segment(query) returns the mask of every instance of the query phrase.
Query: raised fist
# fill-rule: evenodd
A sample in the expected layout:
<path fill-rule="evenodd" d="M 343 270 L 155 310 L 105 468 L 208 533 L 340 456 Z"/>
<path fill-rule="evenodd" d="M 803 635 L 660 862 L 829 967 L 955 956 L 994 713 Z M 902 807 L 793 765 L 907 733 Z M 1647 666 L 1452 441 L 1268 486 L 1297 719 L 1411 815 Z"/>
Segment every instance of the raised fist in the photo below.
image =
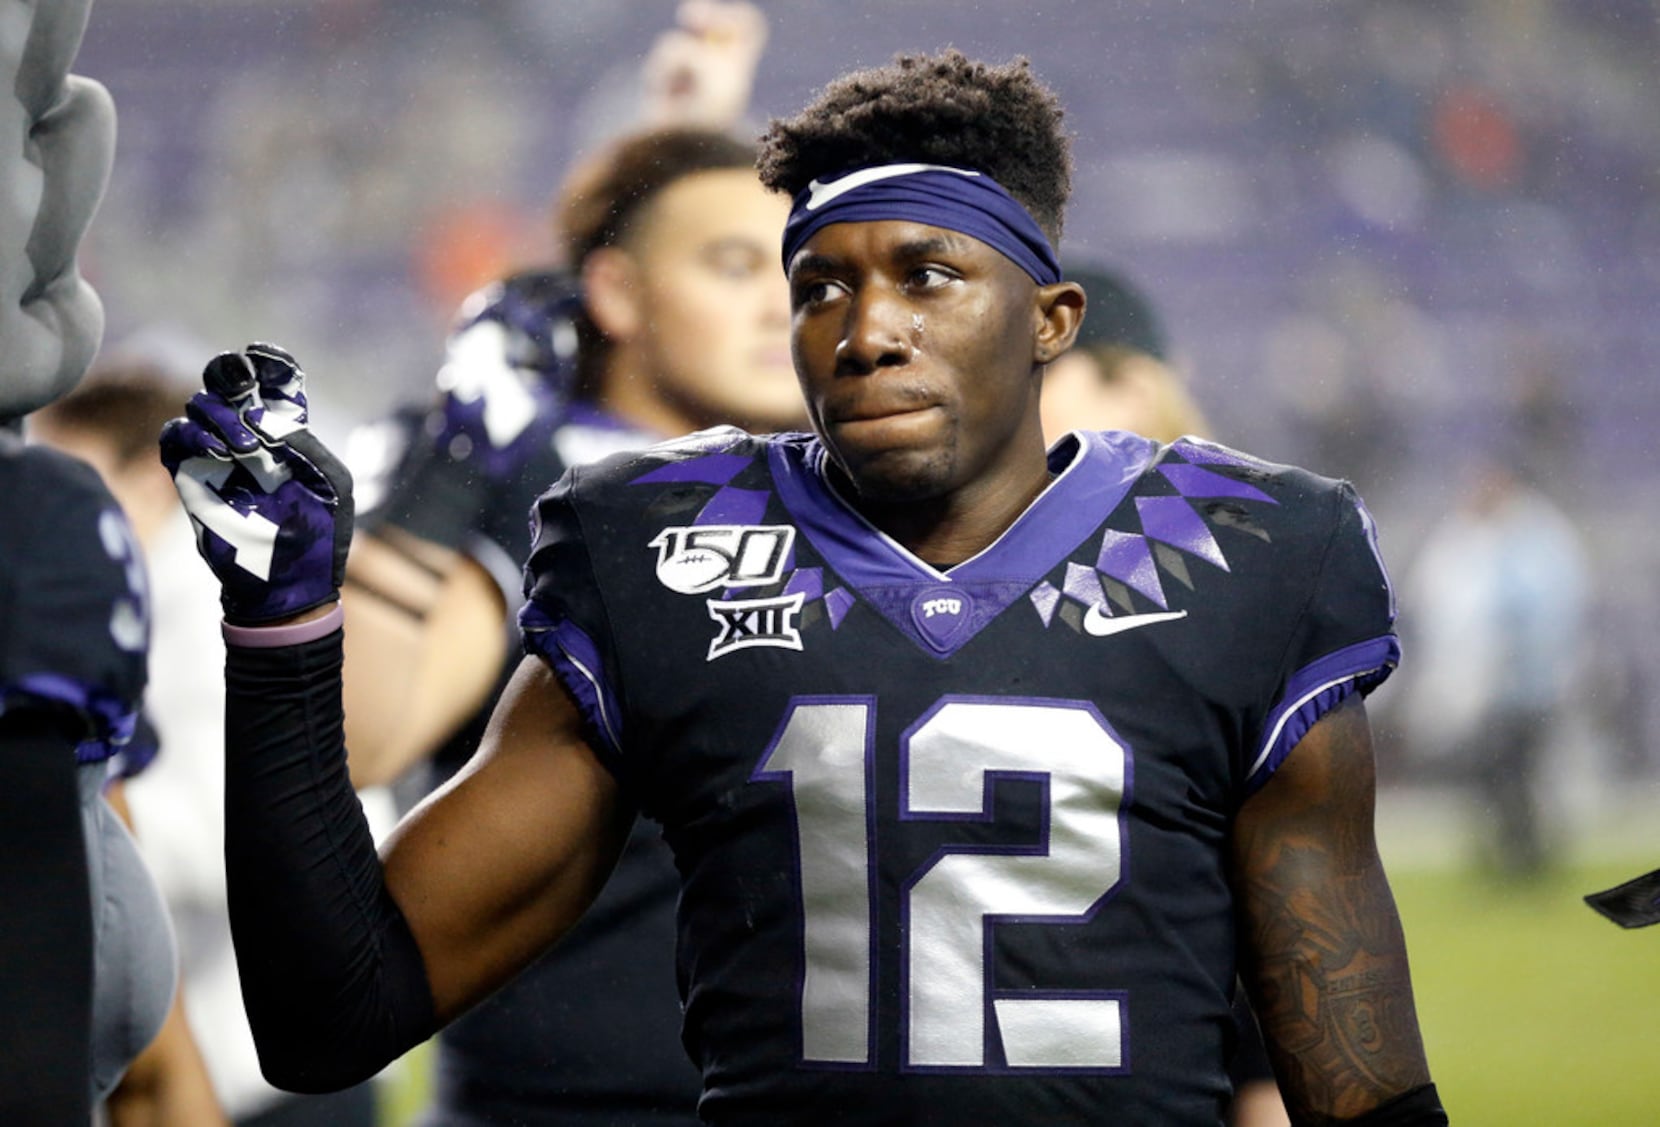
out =
<path fill-rule="evenodd" d="M 254 626 L 290 617 L 337 599 L 353 528 L 351 480 L 346 468 L 308 431 L 304 373 L 290 354 L 275 345 L 255 343 L 240 352 L 220 353 L 204 368 L 204 390 L 192 397 L 184 416 L 168 423 L 161 434 L 161 455 L 197 531 L 198 550 L 222 583 L 222 604 L 228 622 Z"/>
<path fill-rule="evenodd" d="M 745 0 L 685 0 L 678 5 L 676 26 L 661 34 L 648 53 L 642 69 L 646 121 L 656 126 L 682 126 L 729 130 L 737 125 L 749 108 L 755 72 L 769 35 L 765 15 L 758 6 Z"/>

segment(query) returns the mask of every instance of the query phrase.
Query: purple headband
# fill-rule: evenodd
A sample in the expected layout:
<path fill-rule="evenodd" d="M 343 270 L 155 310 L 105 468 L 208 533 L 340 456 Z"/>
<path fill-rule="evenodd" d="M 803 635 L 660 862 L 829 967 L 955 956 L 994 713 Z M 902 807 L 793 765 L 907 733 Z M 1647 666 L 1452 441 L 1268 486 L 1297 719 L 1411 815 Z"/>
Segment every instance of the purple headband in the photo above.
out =
<path fill-rule="evenodd" d="M 930 164 L 898 163 L 850 171 L 828 181 L 815 180 L 795 198 L 783 238 L 783 261 L 786 272 L 795 253 L 820 229 L 833 223 L 890 220 L 909 220 L 965 234 L 993 247 L 1020 267 L 1040 285 L 1061 281 L 1062 275 L 1053 247 L 1029 212 L 992 178 L 980 172 Z"/>

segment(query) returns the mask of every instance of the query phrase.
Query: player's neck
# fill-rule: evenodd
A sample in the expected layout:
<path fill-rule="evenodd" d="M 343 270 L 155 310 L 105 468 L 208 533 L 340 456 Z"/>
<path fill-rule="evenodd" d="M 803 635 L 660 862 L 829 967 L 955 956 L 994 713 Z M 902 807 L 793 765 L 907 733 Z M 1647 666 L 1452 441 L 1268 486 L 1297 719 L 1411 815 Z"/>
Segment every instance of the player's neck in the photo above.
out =
<path fill-rule="evenodd" d="M 690 416 L 661 394 L 654 373 L 644 365 L 633 362 L 625 349 L 618 349 L 610 358 L 600 379 L 596 402 L 604 410 L 634 427 L 668 437 L 677 437 L 701 428 L 704 424 Z"/>
<path fill-rule="evenodd" d="M 834 487 L 861 515 L 920 559 L 942 569 L 955 566 L 988 548 L 1030 507 L 1052 480 L 1045 462 L 1039 460 L 1031 472 L 983 480 L 941 496 L 921 501 L 882 502 L 865 499 L 838 469 L 830 470 Z"/>

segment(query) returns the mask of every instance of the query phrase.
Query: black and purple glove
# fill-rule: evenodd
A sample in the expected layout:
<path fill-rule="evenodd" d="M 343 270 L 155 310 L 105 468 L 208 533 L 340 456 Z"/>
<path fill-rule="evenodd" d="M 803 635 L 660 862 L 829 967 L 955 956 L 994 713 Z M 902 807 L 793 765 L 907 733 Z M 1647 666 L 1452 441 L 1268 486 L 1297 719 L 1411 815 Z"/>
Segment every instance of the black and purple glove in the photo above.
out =
<path fill-rule="evenodd" d="M 228 623 L 257 626 L 337 600 L 354 523 L 351 480 L 346 468 L 307 429 L 304 374 L 292 356 L 275 345 L 258 343 L 216 356 L 204 369 L 205 390 L 192 397 L 184 417 L 172 420 L 161 432 L 161 455 L 195 528 L 199 551 L 222 584 L 221 601 Z"/>
<path fill-rule="evenodd" d="M 576 367 L 579 290 L 566 275 L 550 272 L 523 272 L 472 294 L 460 307 L 437 380 L 438 395 L 388 491 L 387 498 L 367 520 L 368 525 L 389 524 L 446 547 L 458 548 L 490 506 L 489 490 L 504 487 L 523 491 L 518 479 L 564 419 Z"/>

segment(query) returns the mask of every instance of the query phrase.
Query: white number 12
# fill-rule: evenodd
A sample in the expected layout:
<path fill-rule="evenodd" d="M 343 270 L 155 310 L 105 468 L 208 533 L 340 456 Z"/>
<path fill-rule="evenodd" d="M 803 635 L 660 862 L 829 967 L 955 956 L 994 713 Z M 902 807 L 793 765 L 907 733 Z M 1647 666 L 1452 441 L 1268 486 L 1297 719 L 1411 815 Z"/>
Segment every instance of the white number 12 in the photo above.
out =
<path fill-rule="evenodd" d="M 1061 925 L 1085 922 L 1122 876 L 1124 843 L 1120 815 L 1126 792 L 1129 752 L 1090 705 L 1072 701 L 1005 701 L 947 698 L 902 737 L 899 752 L 900 820 L 990 821 L 991 781 L 997 776 L 1035 779 L 1047 789 L 1047 839 L 990 853 L 983 847 L 947 847 L 910 877 L 902 901 L 903 1064 L 916 1069 L 986 1068 L 987 999 L 1008 1066 L 1017 1068 L 1115 1070 L 1124 1066 L 1121 993 L 998 989 L 987 969 L 993 947 L 987 931 L 999 921 Z M 798 823 L 804 950 L 801 1014 L 804 1058 L 811 1061 L 857 1066 L 871 1060 L 874 976 L 872 939 L 875 888 L 873 698 L 798 698 L 752 778 L 790 783 Z"/>

